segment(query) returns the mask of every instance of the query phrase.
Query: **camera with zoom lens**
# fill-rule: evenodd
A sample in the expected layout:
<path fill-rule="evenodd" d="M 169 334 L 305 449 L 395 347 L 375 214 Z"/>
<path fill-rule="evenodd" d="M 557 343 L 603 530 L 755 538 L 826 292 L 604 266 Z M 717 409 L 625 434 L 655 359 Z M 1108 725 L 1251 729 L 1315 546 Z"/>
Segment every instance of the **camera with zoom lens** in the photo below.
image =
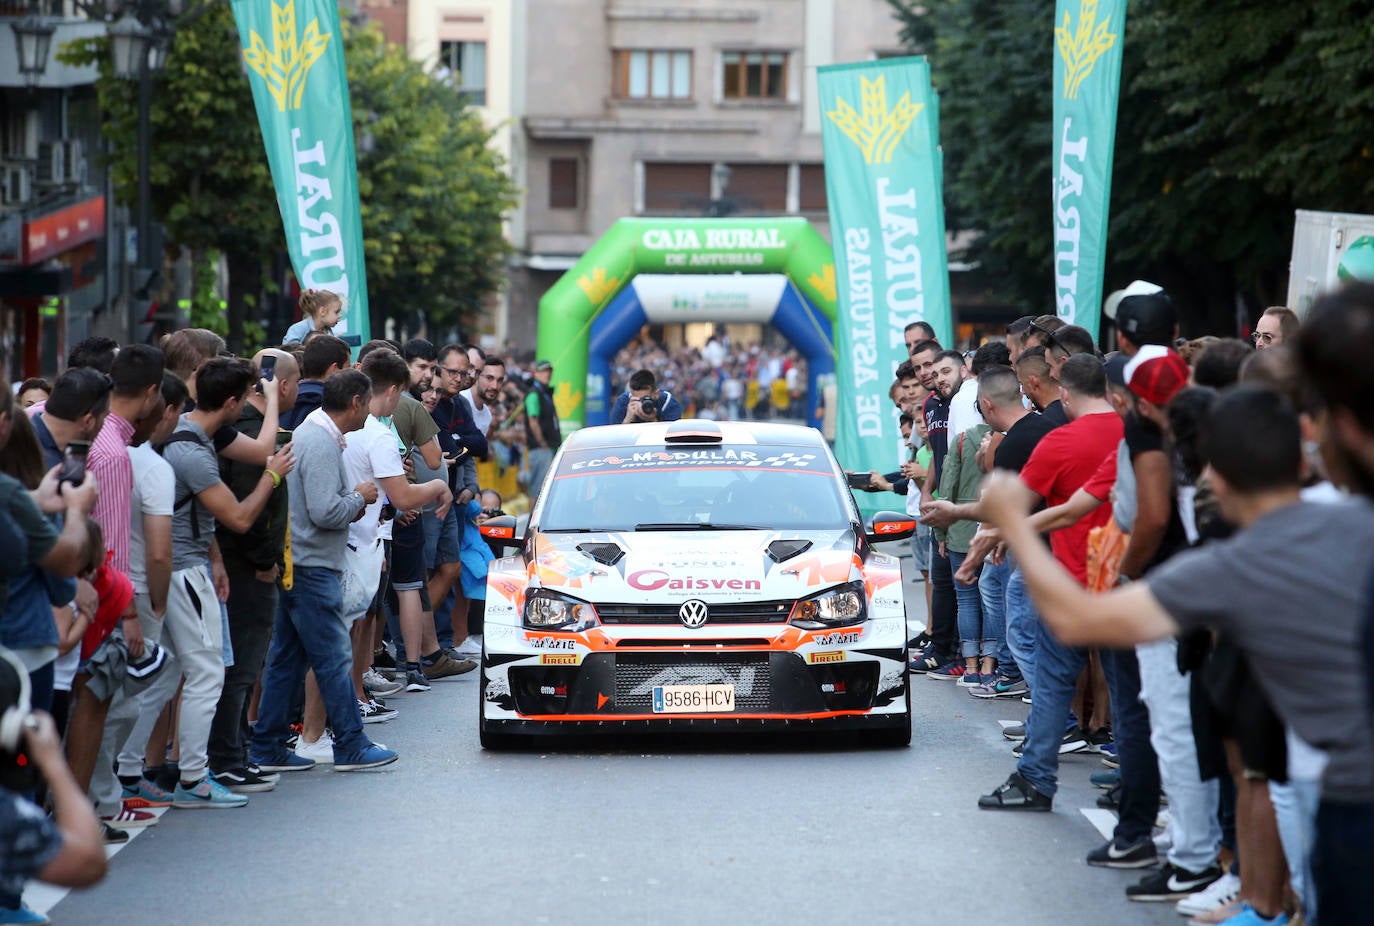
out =
<path fill-rule="evenodd" d="M 656 396 L 644 396 L 639 399 L 641 411 L 644 415 L 649 416 L 657 417 L 660 411 L 659 405 Z"/>

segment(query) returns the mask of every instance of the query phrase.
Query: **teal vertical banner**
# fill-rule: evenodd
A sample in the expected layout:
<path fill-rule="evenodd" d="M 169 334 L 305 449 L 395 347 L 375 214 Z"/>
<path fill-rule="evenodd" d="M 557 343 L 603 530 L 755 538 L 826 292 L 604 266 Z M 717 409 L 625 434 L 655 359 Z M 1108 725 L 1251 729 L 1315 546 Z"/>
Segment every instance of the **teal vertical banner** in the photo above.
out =
<path fill-rule="evenodd" d="M 1105 258 L 1115 134 L 1127 0 L 1057 0 L 1055 22 L 1053 150 L 1054 166 L 1054 269 L 1057 315 L 1067 323 L 1085 327 L 1097 338 L 1103 300 Z"/>
<path fill-rule="evenodd" d="M 825 172 L 838 296 L 836 454 L 845 469 L 889 471 L 895 467 L 894 450 L 900 440 L 897 413 L 887 395 L 897 366 L 907 358 L 903 329 L 913 321 L 927 321 L 943 345 L 953 339 L 945 240 L 937 105 L 924 58 L 901 58 L 818 68 Z M 867 513 L 895 504 L 893 498 L 860 493 L 858 500 Z"/>
<path fill-rule="evenodd" d="M 335 334 L 352 333 L 370 337 L 363 241 L 349 91 L 337 3 L 330 0 L 231 0 L 283 223 L 292 265 L 302 289 L 327 289 L 341 296 L 346 310 Z"/>

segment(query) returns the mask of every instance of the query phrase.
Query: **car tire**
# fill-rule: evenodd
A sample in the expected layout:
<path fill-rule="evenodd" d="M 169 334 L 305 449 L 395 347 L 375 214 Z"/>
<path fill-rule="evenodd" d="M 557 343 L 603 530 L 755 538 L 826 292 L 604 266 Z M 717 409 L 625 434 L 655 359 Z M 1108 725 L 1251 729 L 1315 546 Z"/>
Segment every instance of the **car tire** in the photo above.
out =
<path fill-rule="evenodd" d="M 905 702 L 905 711 L 903 722 L 895 727 L 871 731 L 866 734 L 866 741 L 874 746 L 897 748 L 907 747 L 911 744 L 912 733 L 911 688 L 909 678 L 906 685 Z"/>

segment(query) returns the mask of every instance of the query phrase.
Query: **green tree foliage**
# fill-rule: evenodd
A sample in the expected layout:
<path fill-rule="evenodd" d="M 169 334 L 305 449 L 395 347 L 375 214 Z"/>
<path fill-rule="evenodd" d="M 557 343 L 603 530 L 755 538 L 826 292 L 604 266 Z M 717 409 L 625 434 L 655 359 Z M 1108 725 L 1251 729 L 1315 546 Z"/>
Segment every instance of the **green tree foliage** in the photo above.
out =
<path fill-rule="evenodd" d="M 1166 284 L 1181 304 L 1188 333 L 1231 330 L 1235 297 L 1243 297 L 1252 312 L 1282 300 L 1295 208 L 1374 212 L 1374 160 L 1368 128 L 1374 107 L 1374 5 L 1366 0 L 1261 0 L 1131 0 L 1127 18 L 1113 180 L 1107 276 L 1108 290 L 1141 276 Z M 1046 0 L 891 0 L 908 49 L 929 56 L 940 97 L 949 226 L 983 231 L 970 254 L 1030 310 L 1052 308 L 1051 146 L 1053 5 Z"/>
<path fill-rule="evenodd" d="M 421 314 L 433 325 L 460 325 L 472 318 L 484 297 L 500 285 L 507 246 L 501 228 L 502 215 L 514 204 L 514 191 L 498 155 L 486 146 L 491 134 L 451 87 L 429 75 L 398 48 L 386 45 L 376 27 L 357 28 L 344 23 L 345 50 L 358 144 L 359 179 L 372 321 L 379 331 L 385 318 Z M 150 115 L 152 217 L 166 228 L 169 245 L 202 254 L 224 253 L 230 273 L 226 329 L 231 346 L 244 347 L 245 324 L 265 285 L 264 270 L 284 248 L 283 229 L 230 4 L 214 2 L 199 18 L 178 28 L 164 71 L 156 79 Z M 108 39 L 94 38 L 71 43 L 61 53 L 66 61 L 98 63 L 101 75 L 96 86 L 111 151 L 110 168 L 118 200 L 133 203 L 137 177 L 137 82 L 114 78 L 109 62 Z"/>

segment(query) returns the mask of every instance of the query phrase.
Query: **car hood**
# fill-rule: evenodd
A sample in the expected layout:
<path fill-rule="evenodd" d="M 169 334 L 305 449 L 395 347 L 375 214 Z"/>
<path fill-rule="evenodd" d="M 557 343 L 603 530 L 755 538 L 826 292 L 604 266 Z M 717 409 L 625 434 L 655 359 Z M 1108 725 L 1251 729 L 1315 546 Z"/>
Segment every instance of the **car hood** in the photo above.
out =
<path fill-rule="evenodd" d="M 862 564 L 855 554 L 855 538 L 851 529 L 825 531 L 677 531 L 534 534 L 532 559 L 527 566 L 529 585 L 560 589 L 573 597 L 604 602 L 672 603 L 694 598 L 709 602 L 793 599 L 827 587 L 862 578 Z"/>

